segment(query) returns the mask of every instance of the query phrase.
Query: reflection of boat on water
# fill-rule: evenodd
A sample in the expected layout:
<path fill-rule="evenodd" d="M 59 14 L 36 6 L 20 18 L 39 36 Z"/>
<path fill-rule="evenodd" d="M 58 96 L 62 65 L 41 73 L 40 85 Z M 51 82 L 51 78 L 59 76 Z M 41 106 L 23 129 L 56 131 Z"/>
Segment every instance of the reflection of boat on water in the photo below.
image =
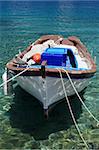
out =
<path fill-rule="evenodd" d="M 56 132 L 56 135 L 58 131 L 65 130 L 71 127 L 72 124 L 73 126 L 73 122 L 69 111 L 68 106 L 65 99 L 62 99 L 59 103 L 55 105 L 54 109 L 51 109 L 51 113 L 49 113 L 49 118 L 47 121 L 45 117 L 44 118 L 44 113 L 42 107 L 42 105 L 37 101 L 38 100 L 23 90 L 18 86 L 16 86 L 14 90 L 15 91 L 15 95 L 13 99 L 13 103 L 12 103 L 10 108 L 8 112 L 11 126 L 14 128 L 20 129 L 22 133 L 29 133 L 31 136 L 32 134 L 36 141 L 37 140 L 47 139 L 49 136 L 51 134 Z M 77 119 L 81 116 L 82 110 L 82 105 L 76 95 L 74 97 L 74 94 L 72 98 L 71 96 L 70 98 L 70 102 L 72 109 L 74 113 L 75 119 Z M 83 92 L 84 92 L 83 90 L 80 94 L 84 102 Z M 72 99 L 73 98 L 73 101 Z"/>
<path fill-rule="evenodd" d="M 9 62 L 7 64 L 7 69 L 13 73 L 13 74 L 17 74 L 23 71 L 23 73 L 19 76 L 16 78 L 19 85 L 25 90 L 29 93 L 34 96 L 41 102 L 42 102 L 43 106 L 44 109 L 48 109 L 48 107 L 56 102 L 57 102 L 65 96 L 63 90 L 60 75 L 59 71 L 60 72 L 61 72 L 66 90 L 68 96 L 74 95 L 76 93 L 75 92 L 70 82 L 66 73 L 67 72 L 71 78 L 75 87 L 76 87 L 77 91 L 80 92 L 86 87 L 87 87 L 89 80 L 93 76 L 96 71 L 96 66 L 93 60 L 88 52 L 86 48 L 77 37 L 72 36 L 65 39 L 61 36 L 55 35 L 46 35 L 48 36 L 43 36 L 32 44 L 24 51 L 20 54 L 19 54 Z"/>

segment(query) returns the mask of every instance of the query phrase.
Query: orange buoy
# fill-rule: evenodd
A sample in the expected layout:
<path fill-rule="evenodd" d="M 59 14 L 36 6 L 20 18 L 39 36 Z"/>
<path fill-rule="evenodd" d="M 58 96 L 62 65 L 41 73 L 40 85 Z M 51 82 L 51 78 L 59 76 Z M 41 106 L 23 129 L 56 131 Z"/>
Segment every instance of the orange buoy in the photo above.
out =
<path fill-rule="evenodd" d="M 41 59 L 41 54 L 39 53 L 35 53 L 37 54 L 34 54 L 32 58 L 33 58 L 33 59 L 36 63 L 40 63 Z"/>

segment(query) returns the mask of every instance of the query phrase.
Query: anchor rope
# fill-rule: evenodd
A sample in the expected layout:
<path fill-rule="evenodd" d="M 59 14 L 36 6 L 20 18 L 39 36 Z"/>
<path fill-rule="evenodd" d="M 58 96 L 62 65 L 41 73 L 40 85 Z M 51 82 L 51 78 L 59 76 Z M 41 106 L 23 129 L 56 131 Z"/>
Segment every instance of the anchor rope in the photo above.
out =
<path fill-rule="evenodd" d="M 75 87 L 73 82 L 70 77 L 67 71 L 62 68 L 63 71 L 65 71 L 72 86 L 79 99 L 85 108 L 96 122 L 97 122 L 97 127 L 99 125 L 99 121 L 91 112 L 87 107 L 81 98 Z M 0 88 L 7 83 L 11 81 L 25 72 L 29 69 L 28 67 L 30 66 L 27 66 L 26 69 L 16 75 L 9 79 L 3 82 L 0 86 Z M 56 68 L 58 71 L 60 70 Z"/>
<path fill-rule="evenodd" d="M 25 72 L 29 69 L 27 65 L 27 68 L 21 72 L 16 75 L 5 81 L 1 84 L 0 83 L 0 87 L 1 87 L 7 83 L 11 81 Z"/>
<path fill-rule="evenodd" d="M 87 107 L 80 96 L 76 89 L 72 80 L 70 77 L 70 76 L 66 70 L 64 69 L 61 70 L 65 71 L 72 86 L 80 101 L 83 105 L 85 108 L 96 122 L 97 122 L 97 127 L 99 125 L 99 121 L 91 112 Z"/>
<path fill-rule="evenodd" d="M 65 96 L 69 109 L 72 119 L 78 132 L 80 137 L 88 150 L 89 148 L 83 136 L 82 135 L 82 134 L 78 126 L 75 118 L 70 104 L 67 94 L 65 86 L 63 80 L 62 74 L 60 70 L 58 68 L 57 70 L 59 71 L 61 79 L 63 89 Z"/>

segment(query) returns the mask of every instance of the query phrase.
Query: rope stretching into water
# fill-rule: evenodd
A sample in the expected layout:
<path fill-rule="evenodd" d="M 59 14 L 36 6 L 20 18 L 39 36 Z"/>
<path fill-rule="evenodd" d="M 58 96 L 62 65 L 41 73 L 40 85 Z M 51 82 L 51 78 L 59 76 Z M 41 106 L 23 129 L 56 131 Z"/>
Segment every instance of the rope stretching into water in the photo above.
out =
<path fill-rule="evenodd" d="M 62 70 L 66 72 L 68 78 L 73 88 L 79 99 L 85 108 L 96 122 L 97 122 L 97 127 L 99 124 L 99 120 L 92 114 L 83 101 L 80 96 L 75 87 L 73 82 L 70 77 L 70 76 L 66 70 L 62 69 Z"/>
<path fill-rule="evenodd" d="M 64 92 L 67 102 L 71 115 L 75 125 L 80 136 L 86 147 L 88 148 L 88 146 L 81 133 L 77 124 L 74 116 L 72 111 L 71 106 L 69 102 L 69 100 L 67 96 L 66 90 L 64 84 L 61 71 L 57 68 L 58 72 L 59 70 L 60 75 L 63 88 Z M 99 122 L 95 117 L 90 111 L 85 104 L 78 93 L 75 87 L 73 82 L 70 77 L 67 71 L 63 69 L 61 69 L 65 71 L 72 86 L 79 99 L 83 105 L 89 113 L 94 119 L 98 124 L 99 126 Z M 11 81 L 25 72 L 29 69 L 29 66 L 27 66 L 27 68 L 21 72 L 9 79 L 1 84 L 0 87 L 1 87 L 5 84 Z"/>
<path fill-rule="evenodd" d="M 70 113 L 76 128 L 79 134 L 79 135 L 81 138 L 87 149 L 89 149 L 89 148 L 85 140 L 82 135 L 82 133 L 81 133 L 79 128 L 76 122 L 76 120 L 73 113 L 69 100 L 66 92 L 65 86 L 63 80 L 61 71 L 58 69 L 57 70 L 59 71 L 61 79 L 63 89 L 65 96 L 69 109 Z"/>
<path fill-rule="evenodd" d="M 9 79 L 2 83 L 0 86 L 1 87 L 7 83 L 11 81 L 25 72 L 29 69 L 27 65 L 27 68 L 21 72 Z"/>
<path fill-rule="evenodd" d="M 61 70 L 65 71 L 72 86 L 79 99 L 85 108 L 96 122 L 97 122 L 97 127 L 99 124 L 99 120 L 92 114 L 83 101 L 80 96 L 75 87 L 73 82 L 70 77 L 67 71 L 63 69 Z M 29 69 L 29 66 L 27 66 L 27 68 L 21 72 L 9 79 L 1 84 L 0 87 L 1 87 L 7 83 L 11 81 L 25 72 Z M 61 71 L 59 69 L 56 70 Z"/>

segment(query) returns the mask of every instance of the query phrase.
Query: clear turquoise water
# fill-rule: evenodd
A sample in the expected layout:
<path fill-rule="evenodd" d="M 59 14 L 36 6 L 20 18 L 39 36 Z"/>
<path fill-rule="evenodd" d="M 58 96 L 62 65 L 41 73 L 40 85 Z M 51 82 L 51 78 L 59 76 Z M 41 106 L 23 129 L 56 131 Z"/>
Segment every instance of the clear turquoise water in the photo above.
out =
<path fill-rule="evenodd" d="M 41 36 L 47 34 L 60 34 L 66 37 L 72 35 L 78 36 L 85 44 L 90 52 L 95 56 L 96 56 L 97 72 L 83 95 L 81 95 L 86 105 L 97 118 L 99 121 L 99 55 L 99 1 L 62 1 L 48 2 L 44 1 L 40 2 L 36 2 L 32 1 L 28 2 L 27 1 L 23 2 L 22 1 L 16 2 L 17 1 L 1 2 L 0 0 L 0 77 L 4 71 L 5 64 L 20 50 L 24 50 L 30 43 L 37 39 Z M 0 91 L 0 148 L 3 149 L 60 149 L 60 148 L 67 149 L 86 149 L 76 130 L 71 119 L 67 105 L 64 101 L 57 105 L 52 109 L 48 122 L 44 117 L 42 108 L 38 101 L 27 93 L 23 91 L 20 87 L 16 87 L 15 92 L 15 96 L 4 96 L 1 88 Z M 72 100 L 71 105 L 82 134 L 86 140 L 88 144 L 90 149 L 99 149 L 99 128 L 94 120 L 90 116 L 83 106 L 80 103 L 76 96 L 71 98 Z M 0 83 L 2 83 L 2 79 L 0 79 Z"/>

